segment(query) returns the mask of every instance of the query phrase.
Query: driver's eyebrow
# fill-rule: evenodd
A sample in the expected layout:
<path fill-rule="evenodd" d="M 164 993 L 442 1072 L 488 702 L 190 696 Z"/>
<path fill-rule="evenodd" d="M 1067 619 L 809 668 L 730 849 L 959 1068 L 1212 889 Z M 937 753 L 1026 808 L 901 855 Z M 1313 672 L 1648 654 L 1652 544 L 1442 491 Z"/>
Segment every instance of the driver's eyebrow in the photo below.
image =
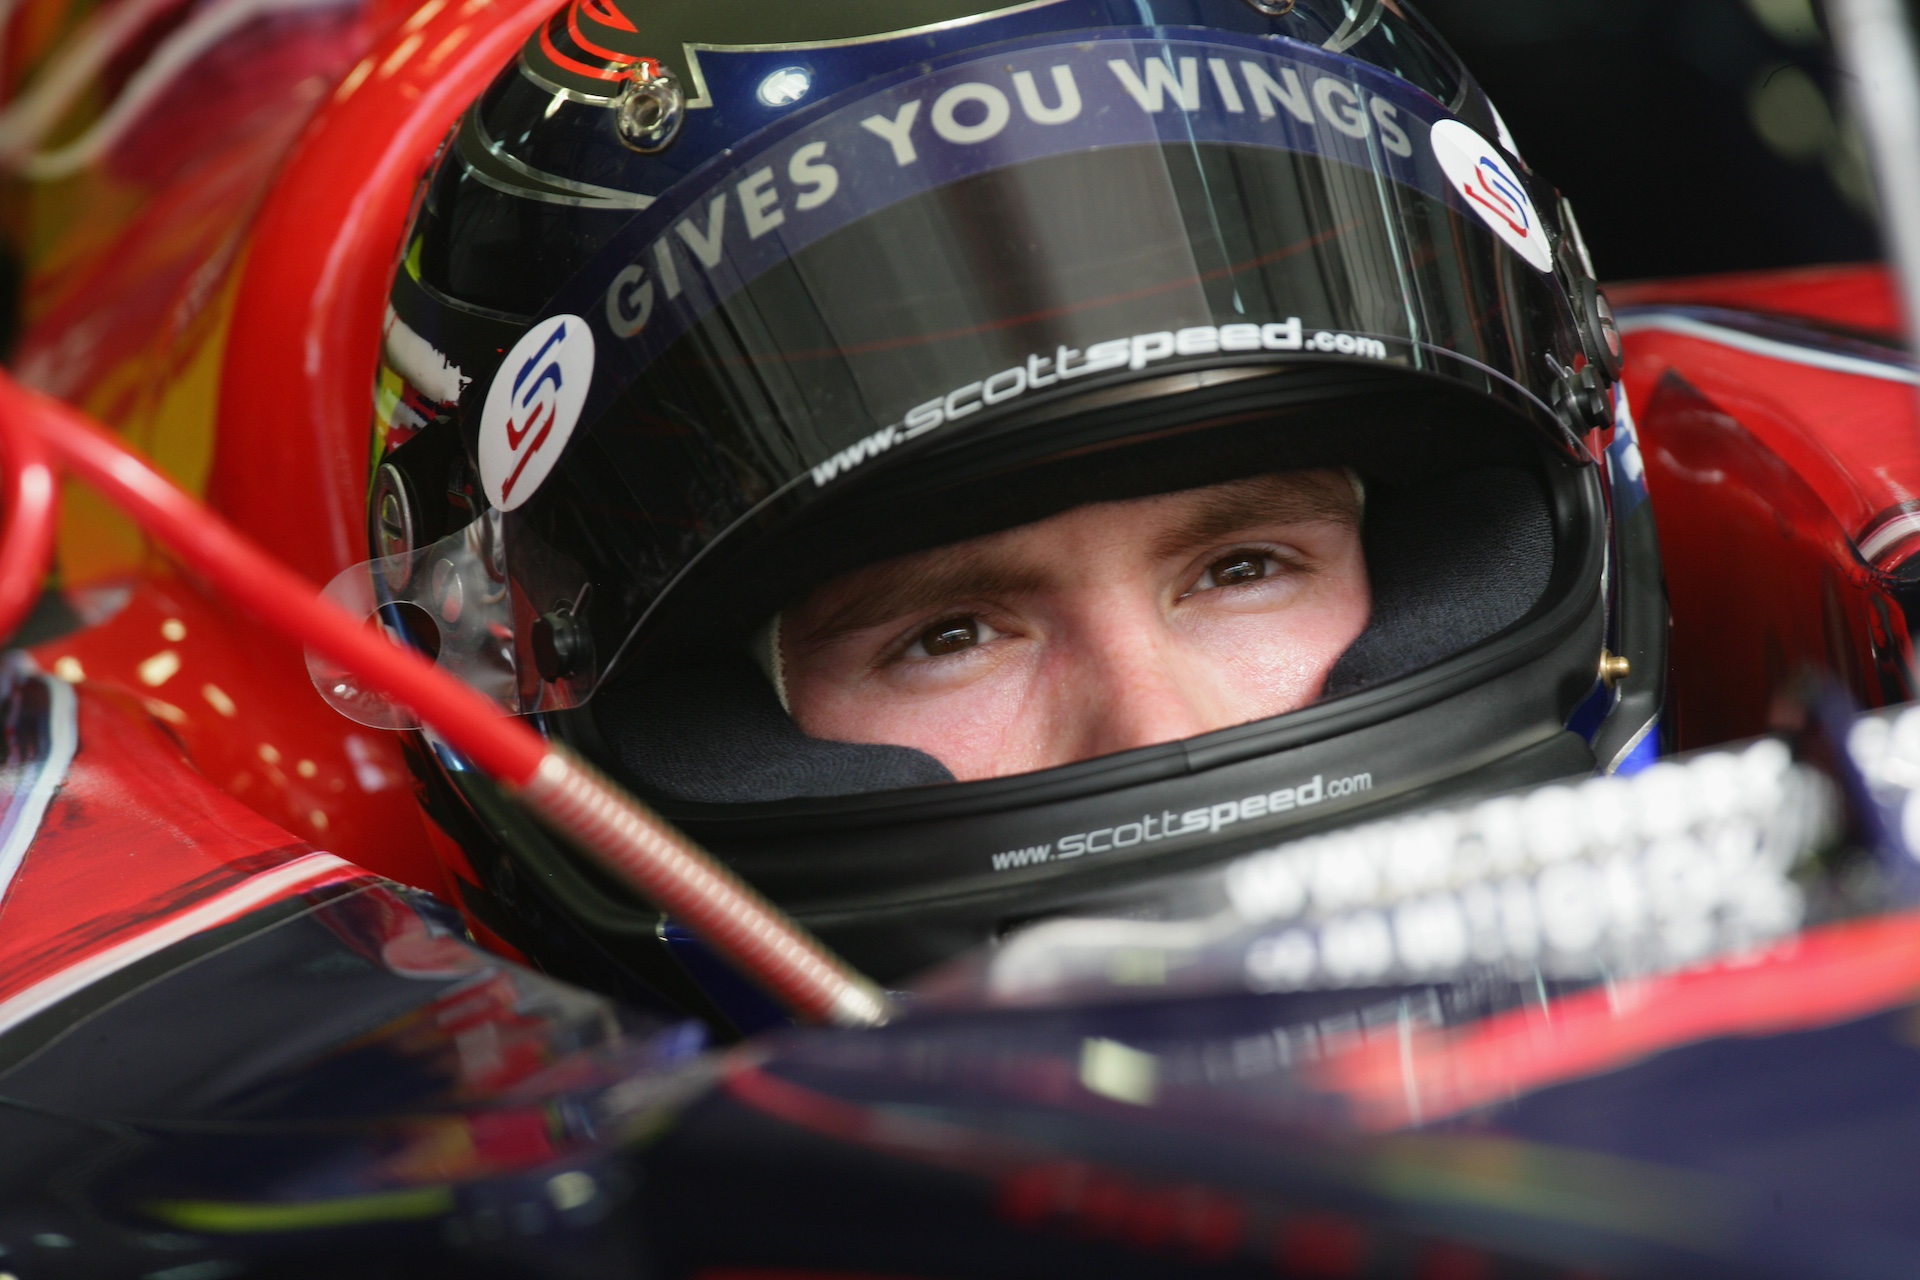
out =
<path fill-rule="evenodd" d="M 1205 494 L 1180 522 L 1158 534 L 1151 548 L 1156 559 L 1172 558 L 1238 534 L 1268 526 L 1311 523 L 1333 523 L 1355 528 L 1360 517 L 1350 487 L 1344 480 L 1336 486 L 1298 475 L 1271 475 L 1220 486 Z"/>
<path fill-rule="evenodd" d="M 832 607 L 820 622 L 791 637 L 797 647 L 814 648 L 838 638 L 921 612 L 975 605 L 1006 596 L 1038 590 L 1045 580 L 1039 567 L 1020 564 L 970 550 L 910 557 L 863 572 L 839 589 L 845 601 Z"/>

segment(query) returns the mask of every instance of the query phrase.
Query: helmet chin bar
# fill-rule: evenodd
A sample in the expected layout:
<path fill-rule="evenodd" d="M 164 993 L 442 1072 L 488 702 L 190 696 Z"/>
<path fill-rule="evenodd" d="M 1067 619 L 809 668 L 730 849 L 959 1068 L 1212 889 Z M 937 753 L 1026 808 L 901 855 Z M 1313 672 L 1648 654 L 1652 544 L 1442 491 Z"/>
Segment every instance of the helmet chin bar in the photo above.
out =
<path fill-rule="evenodd" d="M 371 632 L 363 616 L 348 612 L 247 540 L 102 427 L 70 406 L 26 389 L 0 373 L 0 474 L 10 497 L 0 554 L 0 621 L 16 621 L 21 599 L 31 602 L 51 560 L 55 484 L 48 454 L 115 504 L 191 568 L 278 632 L 315 650 L 370 693 L 417 711 L 419 721 L 506 786 L 530 811 L 634 890 L 686 925 L 802 1019 L 851 1027 L 883 1024 L 891 1013 L 885 994 L 645 806 L 561 745 L 547 742 L 523 722 L 499 715 L 499 704 L 434 667 L 422 655 Z"/>

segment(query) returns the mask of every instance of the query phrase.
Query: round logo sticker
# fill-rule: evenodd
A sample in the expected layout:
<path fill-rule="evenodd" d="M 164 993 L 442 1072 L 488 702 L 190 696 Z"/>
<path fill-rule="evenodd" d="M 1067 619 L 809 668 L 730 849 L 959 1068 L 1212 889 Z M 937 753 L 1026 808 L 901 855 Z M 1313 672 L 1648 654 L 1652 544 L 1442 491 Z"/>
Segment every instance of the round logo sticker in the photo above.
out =
<path fill-rule="evenodd" d="M 484 404 L 478 446 L 481 479 L 489 500 L 500 510 L 512 510 L 527 501 L 540 486 L 562 454 L 583 409 L 591 381 L 595 357 L 594 339 L 586 322 L 577 315 L 552 316 L 531 328 L 512 348 L 495 377 Z"/>
<path fill-rule="evenodd" d="M 1482 220 L 1531 266 L 1544 273 L 1552 270 L 1552 257 L 1541 222 L 1521 180 L 1507 161 L 1472 128 L 1454 119 L 1438 121 L 1431 130 L 1431 146 L 1445 174 Z"/>

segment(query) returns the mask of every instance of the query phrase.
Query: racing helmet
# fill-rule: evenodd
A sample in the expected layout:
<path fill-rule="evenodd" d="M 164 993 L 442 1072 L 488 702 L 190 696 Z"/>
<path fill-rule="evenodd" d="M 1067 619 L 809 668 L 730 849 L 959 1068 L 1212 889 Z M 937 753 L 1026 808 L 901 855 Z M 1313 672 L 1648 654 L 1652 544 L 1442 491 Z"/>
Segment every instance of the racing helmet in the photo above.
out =
<path fill-rule="evenodd" d="M 376 397 L 369 535 L 375 556 L 333 586 L 501 704 L 578 747 L 877 978 L 897 980 L 1017 923 L 1303 832 L 1437 799 L 1628 764 L 1652 749 L 1665 676 L 1665 599 L 1631 424 L 1618 390 L 1620 341 L 1567 205 L 1526 167 L 1491 102 L 1405 0 L 1037 0 L 984 11 L 967 0 L 836 0 L 767 8 L 740 0 L 568 0 L 459 120 L 423 183 L 392 289 Z M 1360 485 L 1372 618 L 1309 707 L 1282 716 L 1018 776 L 960 783 L 933 757 L 904 746 L 823 741 L 799 730 L 756 647 L 781 611 L 848 570 L 1105 502 L 1320 467 L 1346 469 Z M 418 735 L 414 752 L 433 816 L 458 845 L 460 904 L 479 927 L 563 975 L 606 989 L 713 1006 L 726 982 L 693 940 L 522 817 L 454 751 Z M 405 717 L 328 670 L 317 683 L 348 715 L 401 727 Z"/>

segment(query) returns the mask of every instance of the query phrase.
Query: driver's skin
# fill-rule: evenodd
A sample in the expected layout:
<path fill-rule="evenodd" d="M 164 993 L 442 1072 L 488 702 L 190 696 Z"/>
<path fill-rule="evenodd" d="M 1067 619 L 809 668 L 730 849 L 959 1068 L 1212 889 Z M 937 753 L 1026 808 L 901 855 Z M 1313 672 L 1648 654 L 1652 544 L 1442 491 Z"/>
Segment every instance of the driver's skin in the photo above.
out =
<path fill-rule="evenodd" d="M 912 746 L 939 759 L 961 781 L 1017 774 L 1199 734 L 1292 711 L 1317 699 L 1331 667 L 1368 625 L 1371 598 L 1359 531 L 1361 496 L 1349 472 L 1328 470 L 1271 475 L 1142 499 L 1090 504 L 1032 524 L 876 564 L 831 581 L 782 616 L 778 631 L 787 703 L 800 728 L 815 738 Z"/>

